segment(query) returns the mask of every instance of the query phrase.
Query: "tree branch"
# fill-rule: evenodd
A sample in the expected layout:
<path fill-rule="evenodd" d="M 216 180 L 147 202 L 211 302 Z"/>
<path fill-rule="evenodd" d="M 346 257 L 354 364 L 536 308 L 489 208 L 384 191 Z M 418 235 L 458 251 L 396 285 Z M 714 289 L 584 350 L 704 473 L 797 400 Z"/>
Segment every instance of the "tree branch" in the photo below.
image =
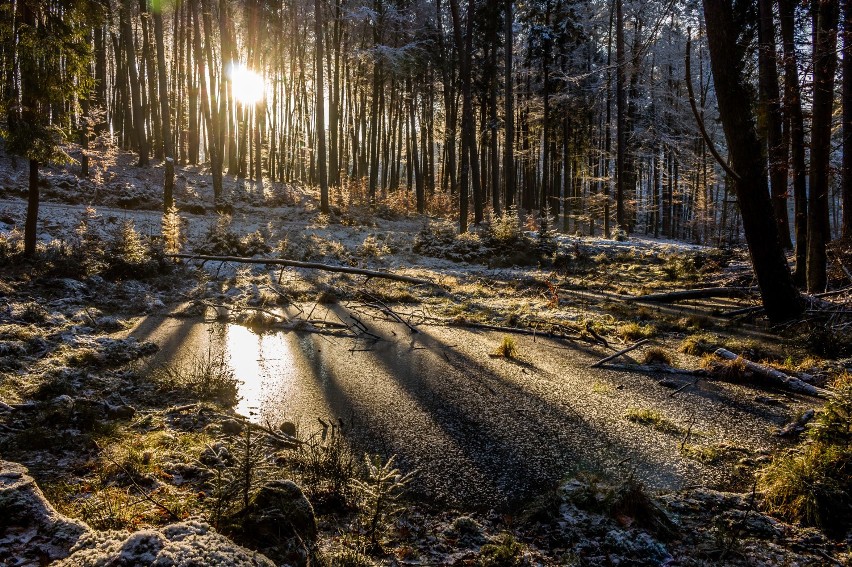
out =
<path fill-rule="evenodd" d="M 691 29 L 688 29 L 685 57 L 685 79 L 691 108 L 701 134 L 711 154 L 729 176 L 735 180 L 740 181 L 741 178 L 723 158 L 717 150 L 706 129 L 703 118 L 697 107 L 692 83 L 691 70 Z"/>

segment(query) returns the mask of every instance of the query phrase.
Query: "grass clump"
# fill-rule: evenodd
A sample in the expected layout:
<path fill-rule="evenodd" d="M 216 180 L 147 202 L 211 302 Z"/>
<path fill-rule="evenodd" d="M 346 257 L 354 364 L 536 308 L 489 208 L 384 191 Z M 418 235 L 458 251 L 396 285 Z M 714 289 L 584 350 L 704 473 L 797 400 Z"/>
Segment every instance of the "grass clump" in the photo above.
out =
<path fill-rule="evenodd" d="M 491 543 L 483 545 L 480 552 L 479 565 L 482 567 L 514 567 L 526 564 L 523 557 L 525 547 L 514 538 L 511 534 L 504 533 L 499 536 Z"/>
<path fill-rule="evenodd" d="M 356 550 L 349 549 L 345 549 L 332 554 L 326 558 L 324 563 L 328 567 L 371 567 L 376 564 L 366 555 Z"/>
<path fill-rule="evenodd" d="M 519 355 L 518 348 L 515 340 L 511 336 L 505 335 L 500 344 L 493 354 L 498 357 L 502 357 L 508 359 L 517 359 Z"/>
<path fill-rule="evenodd" d="M 669 353 L 664 349 L 657 347 L 652 347 L 644 352 L 642 358 L 642 364 L 648 365 L 659 364 L 670 366 L 672 365 L 672 359 Z"/>
<path fill-rule="evenodd" d="M 748 376 L 749 371 L 746 365 L 746 360 L 740 356 L 732 360 L 720 359 L 711 354 L 705 354 L 702 358 L 701 367 L 719 379 L 733 382 L 742 381 Z"/>
<path fill-rule="evenodd" d="M 717 348 L 715 338 L 711 335 L 703 333 L 699 333 L 688 336 L 682 340 L 678 348 L 679 352 L 695 356 L 711 353 Z"/>
<path fill-rule="evenodd" d="M 664 433 L 674 434 L 678 434 L 682 433 L 682 428 L 672 421 L 667 418 L 660 412 L 656 410 L 645 408 L 629 408 L 624 415 L 627 420 L 641 425 L 648 426 Z"/>
<path fill-rule="evenodd" d="M 170 391 L 176 388 L 183 391 L 198 400 L 212 402 L 224 407 L 233 407 L 239 400 L 238 389 L 239 381 L 225 360 L 223 355 L 215 356 L 209 351 L 206 356 L 197 356 L 186 362 L 164 367 L 157 373 L 157 380 L 163 389 Z"/>
<path fill-rule="evenodd" d="M 681 447 L 681 454 L 685 457 L 699 462 L 706 465 L 710 465 L 719 462 L 723 455 L 719 447 L 715 446 L 699 445 L 684 443 Z"/>
<path fill-rule="evenodd" d="M 306 439 L 295 456 L 293 466 L 300 473 L 302 482 L 315 505 L 324 508 L 345 508 L 350 502 L 353 484 L 358 472 L 357 463 L 349 445 L 338 428 L 332 428 L 330 434 L 326 428 L 322 434 L 316 433 Z"/>
<path fill-rule="evenodd" d="M 635 340 L 646 339 L 654 337 L 657 333 L 656 327 L 650 324 L 642 324 L 634 322 L 629 322 L 618 326 L 616 330 L 616 334 L 625 340 Z"/>
<path fill-rule="evenodd" d="M 775 458 L 772 463 L 759 474 L 758 486 L 764 495 L 764 504 L 769 511 L 791 521 L 822 528 L 830 535 L 842 537 L 852 526 L 852 426 L 852 384 L 847 383 L 838 388 L 836 397 L 828 401 L 824 409 L 819 412 L 807 434 L 807 440 L 803 446 L 785 452 Z"/>
<path fill-rule="evenodd" d="M 89 495 L 77 502 L 77 514 L 91 527 L 98 530 L 129 530 L 138 525 L 142 511 L 139 497 L 130 493 L 130 489 L 110 486 Z"/>

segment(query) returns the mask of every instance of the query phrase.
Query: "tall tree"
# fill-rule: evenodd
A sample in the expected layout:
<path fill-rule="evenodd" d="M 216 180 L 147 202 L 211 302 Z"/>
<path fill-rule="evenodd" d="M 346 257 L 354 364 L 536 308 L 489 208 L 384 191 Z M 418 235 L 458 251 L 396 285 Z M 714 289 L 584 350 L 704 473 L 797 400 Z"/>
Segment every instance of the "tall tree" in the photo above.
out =
<path fill-rule="evenodd" d="M 838 23 L 838 0 L 814 0 L 814 31 L 813 62 L 814 85 L 813 90 L 811 141 L 810 147 L 811 153 L 808 218 L 807 287 L 810 292 L 823 292 L 827 283 L 826 264 L 826 244 L 831 238 L 830 231 L 828 197 L 829 191 L 829 167 L 831 148 L 831 127 L 834 90 L 834 79 L 837 63 L 836 46 Z"/>
<path fill-rule="evenodd" d="M 92 28 L 103 18 L 103 6 L 93 1 L 58 1 L 21 0 L 0 5 L 0 38 L 3 54 L 0 71 L 4 84 L 0 94 L 0 111 L 6 123 L 0 125 L 0 131 L 9 152 L 26 158 L 29 166 L 27 209 L 24 234 L 25 255 L 32 255 L 36 252 L 39 205 L 39 166 L 46 163 L 69 161 L 69 157 L 62 149 L 64 131 L 62 127 L 76 110 L 79 98 L 88 96 L 91 85 L 90 63 L 91 57 L 90 37 Z"/>
<path fill-rule="evenodd" d="M 626 106 L 626 61 L 624 31 L 623 0 L 615 0 L 615 6 L 616 60 L 616 142 L 617 146 L 615 176 L 616 174 L 616 220 L 621 230 L 627 232 L 628 228 L 625 210 L 625 187 L 627 178 L 626 165 L 626 143 L 627 139 Z"/>
<path fill-rule="evenodd" d="M 754 94 L 744 74 L 746 59 L 745 47 L 740 40 L 745 33 L 746 23 L 741 14 L 736 14 L 731 0 L 704 0 L 703 4 L 709 51 L 720 117 L 727 142 L 731 164 L 737 175 L 734 184 L 746 238 L 766 313 L 773 323 L 781 323 L 798 317 L 803 311 L 802 301 L 794 285 L 778 235 L 767 185 L 766 164 L 762 157 L 761 144 L 757 134 L 753 110 Z"/>
<path fill-rule="evenodd" d="M 792 248 L 787 207 L 787 195 L 788 167 L 787 154 L 782 135 L 782 120 L 776 49 L 775 27 L 773 19 L 772 0 L 758 0 L 759 20 L 759 89 L 769 167 L 770 183 L 773 208 L 778 225 L 779 238 L 785 248 Z"/>
<path fill-rule="evenodd" d="M 462 33 L 460 12 L 458 0 L 450 0 L 454 39 L 459 58 L 460 77 L 462 85 L 462 141 L 459 202 L 459 233 L 465 233 L 468 229 L 468 212 L 470 161 L 475 161 L 475 156 L 471 156 L 469 150 L 471 142 L 470 138 L 473 134 L 473 118 L 471 76 L 470 64 L 471 60 Z M 472 20 L 473 14 L 468 13 L 468 23 Z"/>
<path fill-rule="evenodd" d="M 844 0 L 843 6 L 844 18 L 843 31 L 843 82 L 842 99 L 843 111 L 842 118 L 843 154 L 842 179 L 841 186 L 843 210 L 842 233 L 843 237 L 848 239 L 852 238 L 852 0 Z"/>
<path fill-rule="evenodd" d="M 315 112 L 316 120 L 318 180 L 320 185 L 321 207 L 321 212 L 327 215 L 330 211 L 329 204 L 329 194 L 327 174 L 325 125 L 324 110 L 325 105 L 324 92 L 323 63 L 324 65 L 323 45 L 324 41 L 323 32 L 324 27 L 321 0 L 315 0 L 314 6 L 315 16 L 315 39 L 316 107 Z"/>
<path fill-rule="evenodd" d="M 795 44 L 795 16 L 796 0 L 778 0 L 782 41 L 784 57 L 784 104 L 788 129 L 788 135 L 791 151 L 791 162 L 793 178 L 794 204 L 795 262 L 794 280 L 800 287 L 806 284 L 807 233 L 807 169 L 805 161 L 805 148 L 804 115 L 802 108 L 801 93 L 799 82 L 797 54 Z"/>
<path fill-rule="evenodd" d="M 162 3 L 152 9 L 158 73 L 158 95 L 160 107 L 161 128 L 165 161 L 164 200 L 164 210 L 168 211 L 173 205 L 174 167 L 174 145 L 172 135 L 170 105 L 166 69 L 163 22 L 162 13 Z"/>
<path fill-rule="evenodd" d="M 503 166 L 505 183 L 505 202 L 507 209 L 513 206 L 515 190 L 514 151 L 514 120 L 513 57 L 513 25 L 514 21 L 512 5 L 512 0 L 505 0 L 504 41 L 504 100 L 505 108 L 504 112 L 505 130 Z"/>
<path fill-rule="evenodd" d="M 123 0 L 120 12 L 121 40 L 123 43 L 129 77 L 129 86 L 131 99 L 133 126 L 134 135 L 139 157 L 138 166 L 143 167 L 149 164 L 149 152 L 148 141 L 145 126 L 145 116 L 141 98 L 141 84 L 137 65 L 133 30 L 131 23 L 133 0 Z"/>

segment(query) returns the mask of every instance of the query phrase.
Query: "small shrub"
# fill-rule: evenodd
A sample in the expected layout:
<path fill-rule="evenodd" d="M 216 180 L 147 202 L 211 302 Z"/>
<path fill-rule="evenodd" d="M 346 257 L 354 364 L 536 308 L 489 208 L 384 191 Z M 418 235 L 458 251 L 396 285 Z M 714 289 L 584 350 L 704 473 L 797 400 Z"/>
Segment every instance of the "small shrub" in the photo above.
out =
<path fill-rule="evenodd" d="M 366 530 L 366 535 L 373 545 L 379 545 L 378 539 L 391 522 L 402 510 L 400 502 L 405 489 L 413 478 L 415 471 L 404 475 L 394 466 L 394 455 L 383 464 L 379 456 L 364 455 L 367 469 L 367 478 L 363 480 L 353 480 L 353 486 L 359 497 L 359 508 Z"/>
<path fill-rule="evenodd" d="M 174 205 L 164 213 L 162 221 L 162 233 L 165 251 L 166 253 L 171 254 L 179 253 L 184 242 L 185 238 L 181 230 L 182 220 L 176 207 Z"/>
<path fill-rule="evenodd" d="M 380 258 L 392 252 L 385 241 L 383 241 L 372 234 L 367 236 L 356 252 L 361 256 L 367 258 Z"/>
<path fill-rule="evenodd" d="M 125 219 L 120 224 L 107 246 L 108 250 L 105 259 L 107 265 L 105 269 L 105 275 L 116 278 L 128 277 L 135 278 L 150 277 L 158 272 L 158 264 L 152 257 L 150 248 L 143 240 L 131 219 Z"/>
<path fill-rule="evenodd" d="M 698 275 L 693 258 L 678 256 L 670 256 L 665 261 L 662 267 L 660 268 L 663 274 L 669 281 L 688 280 L 695 279 Z"/>
<path fill-rule="evenodd" d="M 489 235 L 496 242 L 508 245 L 513 244 L 522 239 L 523 235 L 520 228 L 519 218 L 517 209 L 513 206 L 504 212 L 502 215 L 496 216 L 492 219 L 489 229 Z"/>

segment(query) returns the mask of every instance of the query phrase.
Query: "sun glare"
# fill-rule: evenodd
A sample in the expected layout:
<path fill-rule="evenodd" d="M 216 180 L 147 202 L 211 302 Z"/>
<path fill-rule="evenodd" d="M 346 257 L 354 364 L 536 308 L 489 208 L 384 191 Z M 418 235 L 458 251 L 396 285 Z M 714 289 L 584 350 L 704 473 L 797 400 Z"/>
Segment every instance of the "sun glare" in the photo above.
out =
<path fill-rule="evenodd" d="M 265 86 L 264 81 L 261 75 L 249 69 L 245 65 L 238 63 L 234 63 L 230 65 L 229 75 L 233 97 L 239 102 L 246 105 L 253 105 L 263 100 L 264 96 Z"/>

